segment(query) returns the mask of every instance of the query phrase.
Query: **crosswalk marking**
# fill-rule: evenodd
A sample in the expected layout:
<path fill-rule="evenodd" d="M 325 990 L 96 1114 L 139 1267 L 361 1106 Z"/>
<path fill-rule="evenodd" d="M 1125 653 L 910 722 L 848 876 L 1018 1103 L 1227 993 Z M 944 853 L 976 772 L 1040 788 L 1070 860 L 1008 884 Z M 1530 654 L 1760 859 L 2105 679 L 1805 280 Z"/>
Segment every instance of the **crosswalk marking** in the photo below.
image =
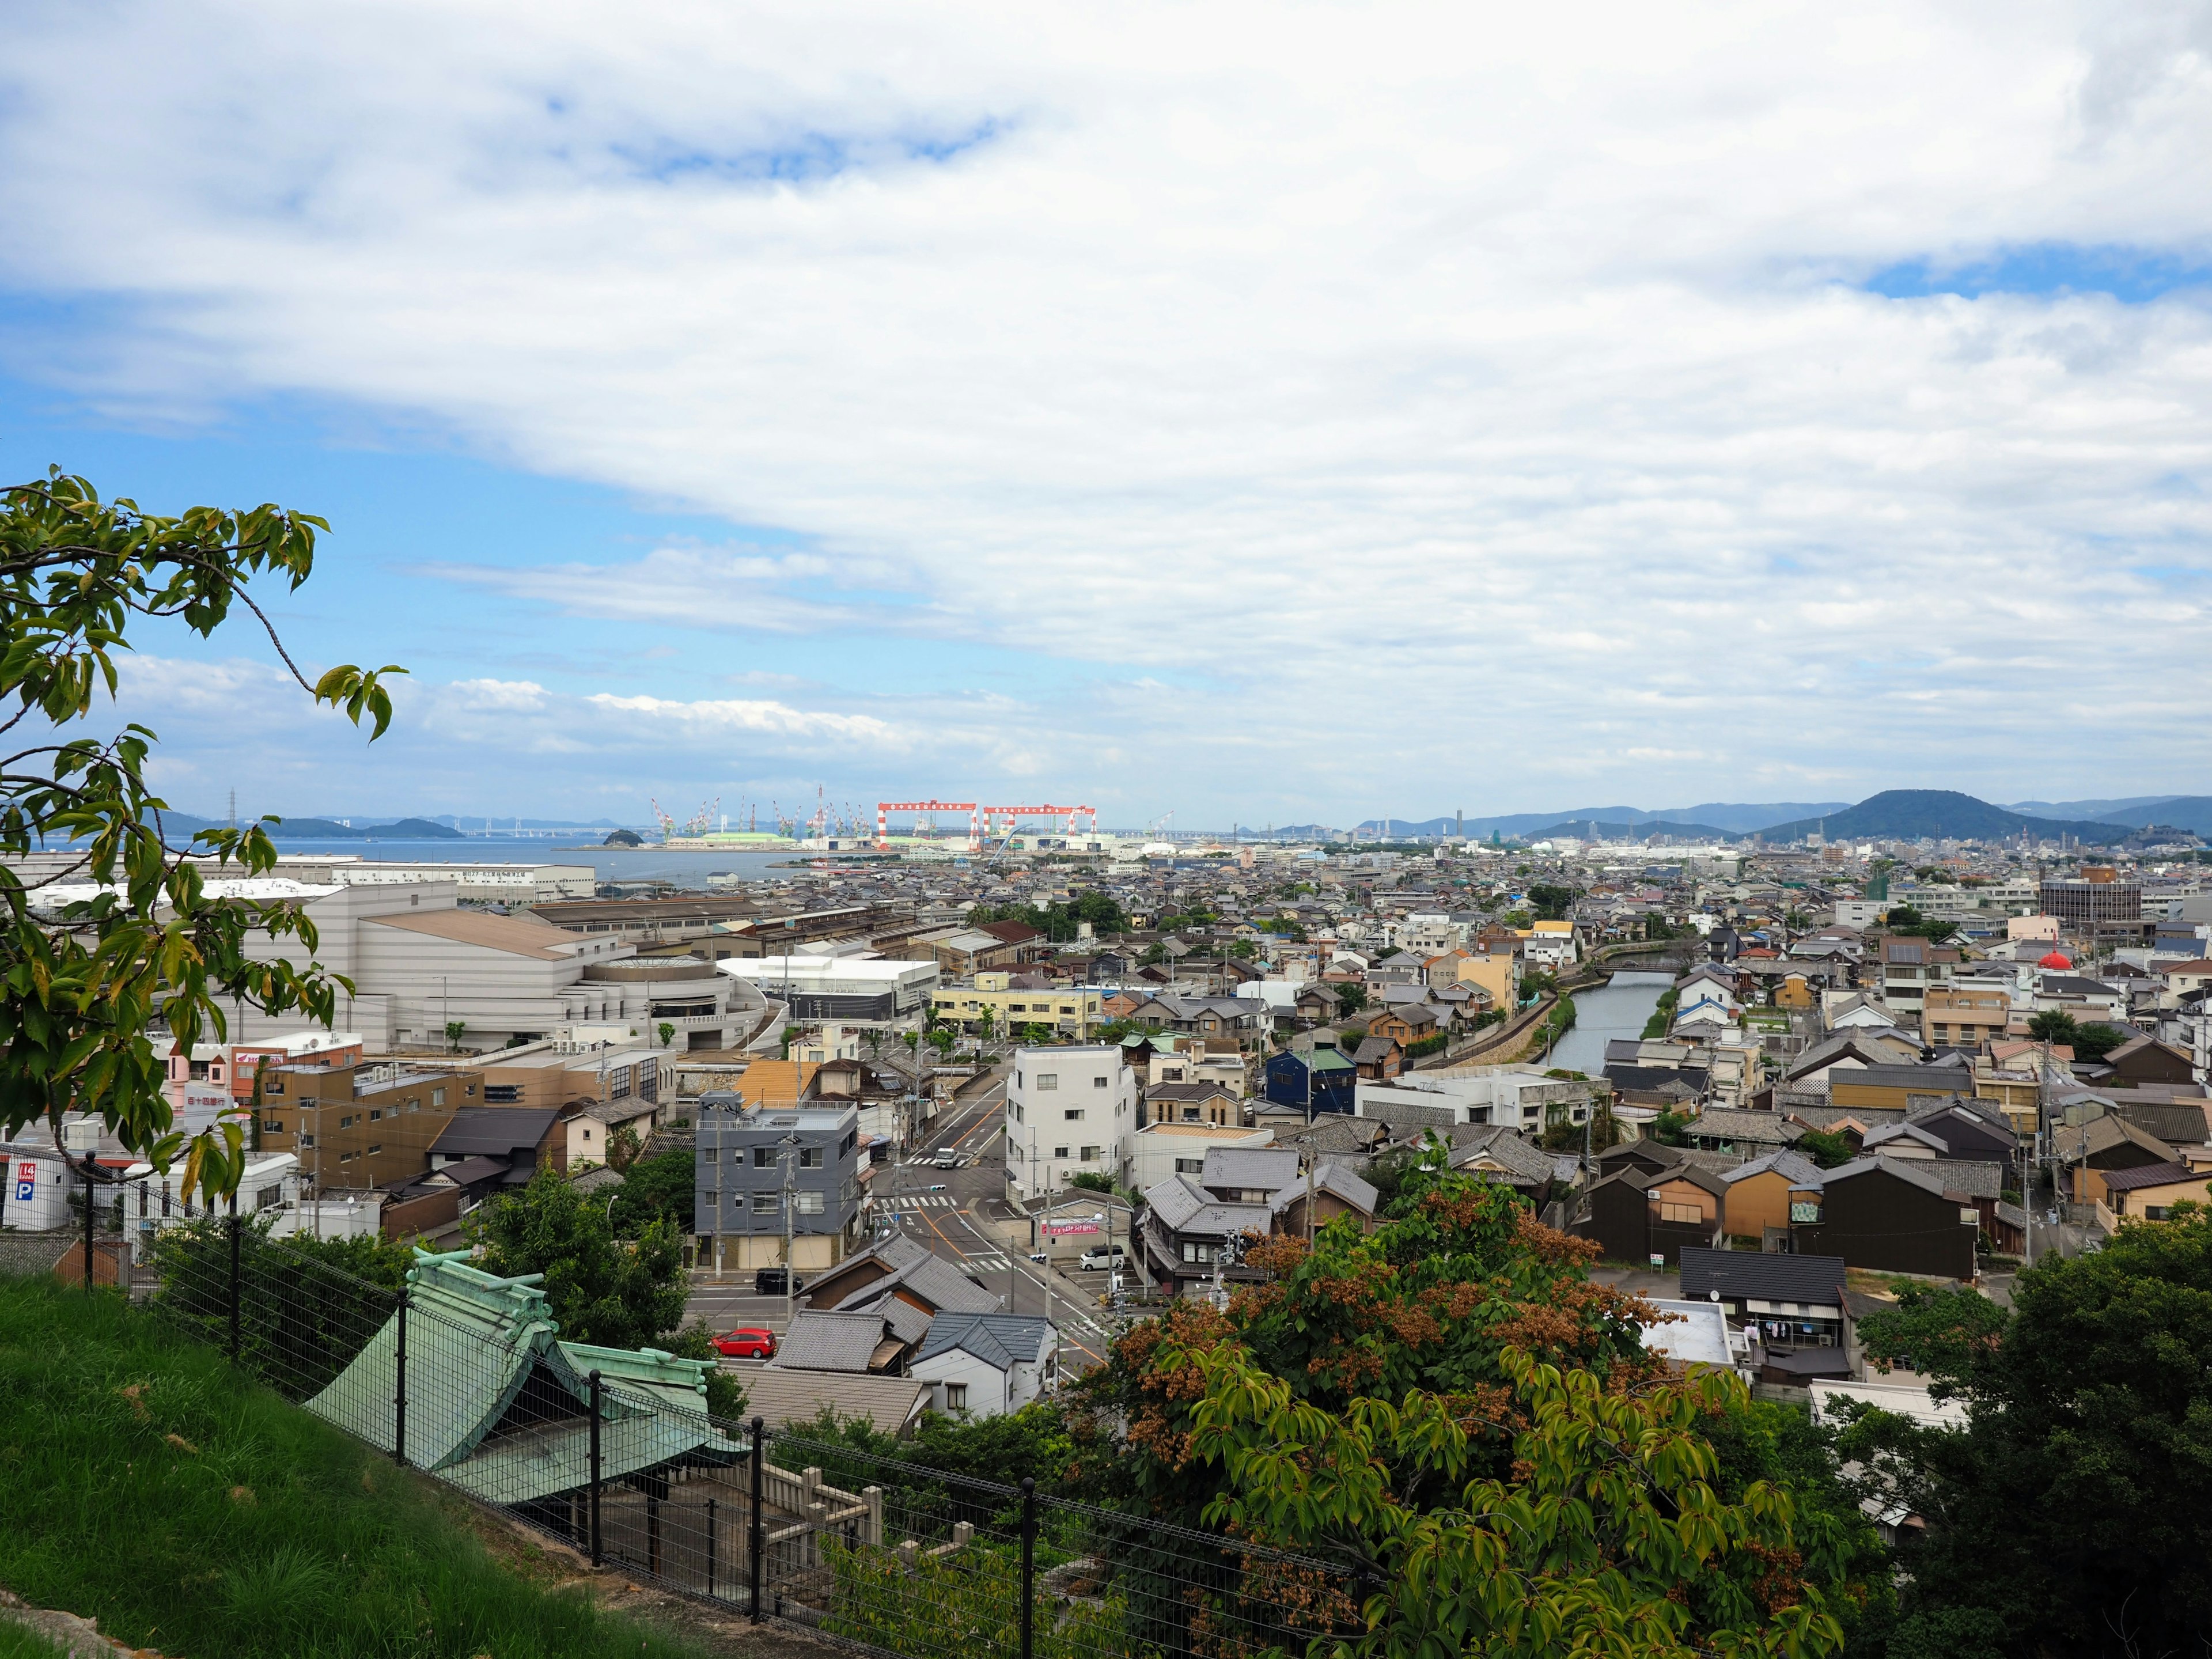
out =
<path fill-rule="evenodd" d="M 957 1201 L 949 1196 L 940 1195 L 922 1195 L 919 1196 L 899 1196 L 892 1200 L 895 1207 L 902 1211 L 910 1211 L 926 1208 L 932 1209 L 957 1208 Z"/>

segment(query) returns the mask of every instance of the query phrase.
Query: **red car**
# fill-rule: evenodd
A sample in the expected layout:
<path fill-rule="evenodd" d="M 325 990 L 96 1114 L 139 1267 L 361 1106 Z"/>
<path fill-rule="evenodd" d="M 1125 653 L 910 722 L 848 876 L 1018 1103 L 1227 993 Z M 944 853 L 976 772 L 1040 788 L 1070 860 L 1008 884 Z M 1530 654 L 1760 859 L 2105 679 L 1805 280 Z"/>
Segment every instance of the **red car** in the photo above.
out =
<path fill-rule="evenodd" d="M 773 1357 L 776 1350 L 776 1340 L 772 1331 L 759 1328 L 740 1328 L 714 1340 L 713 1345 L 723 1356 L 743 1358 L 764 1359 Z"/>

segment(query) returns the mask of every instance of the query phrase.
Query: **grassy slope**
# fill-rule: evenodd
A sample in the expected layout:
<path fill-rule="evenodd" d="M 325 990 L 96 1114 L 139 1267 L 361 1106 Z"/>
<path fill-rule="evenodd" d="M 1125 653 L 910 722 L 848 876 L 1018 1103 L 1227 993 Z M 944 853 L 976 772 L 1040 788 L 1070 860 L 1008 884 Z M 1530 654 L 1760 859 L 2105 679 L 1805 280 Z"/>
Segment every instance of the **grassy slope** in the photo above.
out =
<path fill-rule="evenodd" d="M 687 1650 L 568 1593 L 535 1584 L 493 1558 L 452 1498 L 234 1373 L 218 1353 L 172 1337 L 152 1316 L 42 1279 L 0 1279 L 0 1583 L 33 1603 L 98 1618 L 104 1633 L 191 1658 L 345 1656 L 672 1659 Z"/>

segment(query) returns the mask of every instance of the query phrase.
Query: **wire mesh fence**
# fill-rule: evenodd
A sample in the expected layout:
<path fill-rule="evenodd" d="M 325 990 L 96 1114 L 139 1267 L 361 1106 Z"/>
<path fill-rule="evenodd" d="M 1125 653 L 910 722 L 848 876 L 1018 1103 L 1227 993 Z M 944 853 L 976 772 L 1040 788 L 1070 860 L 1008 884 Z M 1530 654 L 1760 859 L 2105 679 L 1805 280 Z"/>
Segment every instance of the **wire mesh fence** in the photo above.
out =
<path fill-rule="evenodd" d="M 678 1593 L 807 1626 L 841 1643 L 915 1659 L 1246 1659 L 1295 1655 L 1359 1631 L 1360 1585 L 1344 1568 L 1019 1487 L 960 1476 L 859 1448 L 708 1415 L 692 1382 L 653 1358 L 560 1342 L 536 1291 L 514 1290 L 514 1304 L 459 1303 L 384 1289 L 220 1218 L 165 1231 L 153 1243 L 143 1297 L 158 1316 L 228 1352 L 246 1370 L 352 1436 L 588 1556 Z"/>

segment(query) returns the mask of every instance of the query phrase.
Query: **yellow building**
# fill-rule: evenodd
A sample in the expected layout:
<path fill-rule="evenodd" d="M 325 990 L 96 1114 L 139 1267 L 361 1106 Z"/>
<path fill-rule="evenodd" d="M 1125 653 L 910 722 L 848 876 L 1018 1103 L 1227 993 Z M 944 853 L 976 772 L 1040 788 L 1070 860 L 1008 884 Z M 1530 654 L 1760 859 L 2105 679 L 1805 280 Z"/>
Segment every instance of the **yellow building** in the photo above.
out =
<path fill-rule="evenodd" d="M 1082 1040 L 1107 1018 L 1102 1009 L 1109 992 L 1097 988 L 1016 988 L 1008 973 L 987 971 L 975 974 L 972 983 L 942 986 L 933 994 L 932 1007 L 939 1019 L 967 1028 L 977 1026 L 988 1009 L 994 1030 L 1003 1033 L 1034 1024 L 1045 1026 L 1057 1035 Z"/>
<path fill-rule="evenodd" d="M 1494 1009 L 1510 1011 L 1518 1004 L 1516 981 L 1516 958 L 1508 951 L 1471 953 L 1463 956 L 1456 966 L 1459 982 L 1474 986 L 1489 993 Z"/>

